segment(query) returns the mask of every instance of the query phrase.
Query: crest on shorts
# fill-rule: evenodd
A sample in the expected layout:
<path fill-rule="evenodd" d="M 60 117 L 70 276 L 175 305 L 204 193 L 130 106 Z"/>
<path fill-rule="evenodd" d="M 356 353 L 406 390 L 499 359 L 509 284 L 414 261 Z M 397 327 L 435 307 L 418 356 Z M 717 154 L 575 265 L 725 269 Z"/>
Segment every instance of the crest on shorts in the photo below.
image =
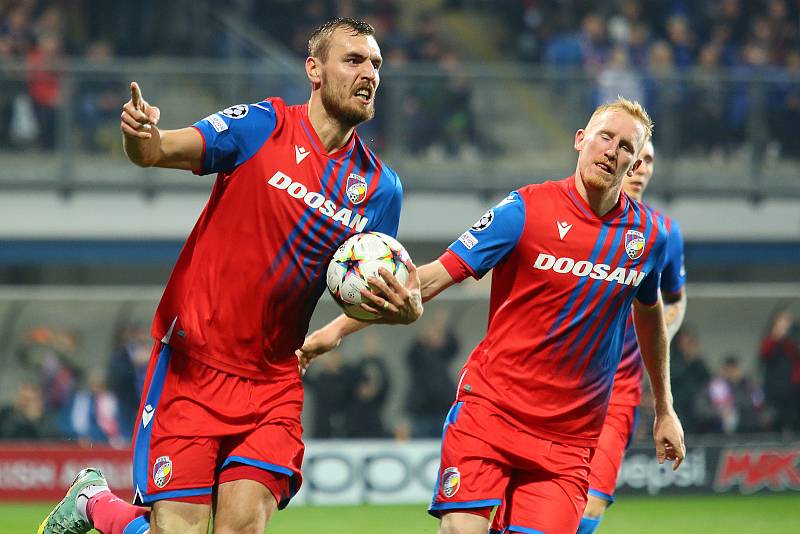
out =
<path fill-rule="evenodd" d="M 446 498 L 450 498 L 456 494 L 460 487 L 460 473 L 457 467 L 447 467 L 442 474 L 442 483 L 441 481 L 442 492 Z"/>
<path fill-rule="evenodd" d="M 365 178 L 352 172 L 347 179 L 346 192 L 348 199 L 354 204 L 358 204 L 364 201 L 367 195 L 367 182 Z"/>
<path fill-rule="evenodd" d="M 645 243 L 645 239 L 643 233 L 635 230 L 627 230 L 625 237 L 625 250 L 630 259 L 634 260 L 640 258 L 643 254 Z"/>
<path fill-rule="evenodd" d="M 157 458 L 153 466 L 153 477 L 154 483 L 158 488 L 162 488 L 171 480 L 172 470 L 172 462 L 168 456 L 162 456 Z"/>

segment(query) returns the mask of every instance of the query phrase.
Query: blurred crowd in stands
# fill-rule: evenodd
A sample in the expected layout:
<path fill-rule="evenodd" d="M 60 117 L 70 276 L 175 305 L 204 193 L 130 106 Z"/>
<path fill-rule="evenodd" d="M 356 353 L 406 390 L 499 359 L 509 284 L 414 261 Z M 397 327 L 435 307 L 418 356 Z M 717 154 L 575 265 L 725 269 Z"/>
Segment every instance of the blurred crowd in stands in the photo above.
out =
<path fill-rule="evenodd" d="M 405 351 L 406 380 L 399 381 L 382 351 L 385 340 L 370 331 L 363 335 L 360 349 L 350 343 L 315 362 L 304 379 L 310 394 L 306 435 L 315 438 L 440 438 L 443 418 L 454 399 L 459 365 L 467 348 L 459 342 L 453 319 L 443 310 L 433 310 Z M 129 323 L 119 329 L 116 345 L 108 361 L 100 368 L 89 368 L 81 355 L 80 340 L 68 331 L 39 327 L 29 331 L 16 356 L 23 371 L 11 402 L 0 409 L 0 439 L 17 440 L 65 439 L 123 447 L 129 445 L 139 408 L 139 401 L 152 344 L 147 324 Z M 750 353 L 724 355 L 715 366 L 704 356 L 698 332 L 690 324 L 683 327 L 672 343 L 672 380 L 676 407 L 688 435 L 728 435 L 764 433 L 800 433 L 800 327 L 789 308 L 779 306 L 768 321 L 759 347 Z M 638 439 L 649 444 L 653 403 L 646 392 L 642 403 Z M 390 395 L 402 398 L 400 410 L 386 410 Z M 403 391 L 398 391 L 398 382 L 404 383 Z"/>
<path fill-rule="evenodd" d="M 478 128 L 479 87 L 463 66 L 474 61 L 514 60 L 553 67 L 563 76 L 579 68 L 590 84 L 562 81 L 553 86 L 554 95 L 589 109 L 620 94 L 643 101 L 658 125 L 659 149 L 667 156 L 686 151 L 721 158 L 743 150 L 756 159 L 772 156 L 800 157 L 800 137 L 793 134 L 800 117 L 800 6 L 788 0 L 729 0 L 688 2 L 684 0 L 622 0 L 600 3 L 583 0 L 443 0 L 437 9 L 411 10 L 397 0 L 273 0 L 266 3 L 244 0 L 232 3 L 226 11 L 211 3 L 141 1 L 136 4 L 90 0 L 0 0 L 0 65 L 10 61 L 25 62 L 28 72 L 8 71 L 0 92 L 0 146 L 53 148 L 58 140 L 57 110 L 69 100 L 81 120 L 80 146 L 89 151 L 107 151 L 117 144 L 114 129 L 119 106 L 126 96 L 126 82 L 102 68 L 117 58 L 153 57 L 258 58 L 259 52 L 244 46 L 233 34 L 239 30 L 255 38 L 264 37 L 298 58 L 305 56 L 306 39 L 314 27 L 333 16 L 359 16 L 375 25 L 389 72 L 383 80 L 397 90 L 384 90 L 375 119 L 361 128 L 362 136 L 379 148 L 398 147 L 414 155 L 477 161 L 477 156 L 496 153 L 499 146 L 489 128 Z M 452 14 L 479 16 L 488 37 L 479 39 L 454 23 Z M 57 69 L 79 59 L 93 66 L 69 83 Z M 417 65 L 414 76 L 391 75 L 391 68 L 401 69 L 412 63 Z"/>

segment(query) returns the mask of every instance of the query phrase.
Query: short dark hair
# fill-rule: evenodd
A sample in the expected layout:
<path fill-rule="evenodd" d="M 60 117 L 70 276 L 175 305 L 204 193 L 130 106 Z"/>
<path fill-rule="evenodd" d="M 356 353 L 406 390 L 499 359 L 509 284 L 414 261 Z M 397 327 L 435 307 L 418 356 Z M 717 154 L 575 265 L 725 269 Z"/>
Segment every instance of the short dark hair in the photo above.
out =
<path fill-rule="evenodd" d="M 311 35 L 308 42 L 308 56 L 320 58 L 323 62 L 327 60 L 329 49 L 330 38 L 335 30 L 339 28 L 345 28 L 351 31 L 355 35 L 366 35 L 370 36 L 375 34 L 375 29 L 368 23 L 362 20 L 350 18 L 335 18 L 328 21 L 316 29 Z"/>

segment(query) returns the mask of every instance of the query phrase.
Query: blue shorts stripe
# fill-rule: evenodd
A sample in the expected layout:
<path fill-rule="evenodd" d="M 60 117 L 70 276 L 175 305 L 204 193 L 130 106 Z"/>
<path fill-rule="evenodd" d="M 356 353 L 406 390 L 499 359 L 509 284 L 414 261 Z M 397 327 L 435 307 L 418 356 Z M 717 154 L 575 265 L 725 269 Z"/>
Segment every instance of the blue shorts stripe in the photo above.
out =
<path fill-rule="evenodd" d="M 588 494 L 600 499 L 604 500 L 612 504 L 615 500 L 615 496 L 607 494 L 591 488 L 588 490 Z"/>
<path fill-rule="evenodd" d="M 192 497 L 205 495 L 209 495 L 213 492 L 211 487 L 204 488 L 176 490 L 143 495 L 143 504 L 150 504 L 157 501 L 187 497 Z"/>
<path fill-rule="evenodd" d="M 443 444 L 446 432 L 450 424 L 453 424 L 457 421 L 458 415 L 463 405 L 463 401 L 453 403 L 445 419 L 442 431 L 442 442 L 441 446 L 443 446 Z M 441 464 L 437 470 L 437 476 L 432 497 L 430 511 L 435 503 L 439 488 L 440 482 L 440 477 L 439 472 L 441 469 Z M 441 457 L 441 448 L 440 449 L 440 459 Z"/>
<path fill-rule="evenodd" d="M 221 469 L 223 469 L 232 463 L 238 463 L 255 467 L 268 471 L 280 473 L 291 477 L 296 474 L 290 469 L 286 467 L 257 460 L 245 457 L 237 456 L 231 456 L 224 461 Z"/>
<path fill-rule="evenodd" d="M 135 491 L 134 502 L 148 503 L 147 493 L 147 486 L 150 475 L 149 460 L 151 437 L 159 401 L 169 367 L 172 351 L 169 345 L 164 344 L 159 352 L 157 363 L 149 384 L 147 392 L 144 411 L 141 416 L 141 426 L 138 430 L 134 444 L 133 473 L 133 479 Z"/>
<path fill-rule="evenodd" d="M 515 532 L 525 534 L 547 534 L 543 531 L 515 525 L 510 525 L 507 530 L 507 532 Z"/>
<path fill-rule="evenodd" d="M 447 510 L 455 510 L 481 508 L 498 506 L 502 504 L 502 499 L 485 499 L 482 500 L 458 502 L 438 503 L 434 502 L 428 510 L 429 514 L 435 517 L 441 517 L 439 512 Z"/>
<path fill-rule="evenodd" d="M 123 530 L 123 534 L 144 534 L 150 530 L 149 516 L 145 515 L 137 518 L 130 522 Z"/>

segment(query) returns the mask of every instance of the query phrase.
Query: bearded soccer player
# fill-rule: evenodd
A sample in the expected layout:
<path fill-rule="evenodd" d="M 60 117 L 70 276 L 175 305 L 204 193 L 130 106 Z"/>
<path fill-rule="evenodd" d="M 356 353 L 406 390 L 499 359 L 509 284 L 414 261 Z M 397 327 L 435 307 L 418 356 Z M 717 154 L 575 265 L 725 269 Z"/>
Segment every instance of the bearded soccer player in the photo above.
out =
<path fill-rule="evenodd" d="M 487 336 L 473 351 L 461 373 L 455 402 L 445 420 L 439 475 L 429 513 L 441 518 L 439 533 L 486 534 L 492 507 L 504 505 L 507 532 L 575 534 L 586 503 L 591 460 L 598 442 L 622 348 L 626 321 L 634 307 L 634 323 L 654 393 L 656 414 L 654 432 L 658 461 L 673 460 L 676 469 L 685 455 L 682 427 L 673 409 L 668 366 L 667 336 L 659 293 L 660 270 L 666 251 L 667 231 L 654 211 L 621 193 L 623 176 L 632 176 L 640 164 L 638 154 L 651 135 L 652 124 L 645 110 L 637 103 L 622 99 L 597 108 L 586 127 L 575 132 L 574 146 L 579 155 L 574 175 L 565 179 L 526 186 L 510 194 L 455 241 L 439 259 L 418 269 L 424 301 L 469 276 L 480 278 L 493 268 Z M 297 353 L 302 367 L 364 324 L 342 316 L 311 335 Z M 370 304 L 364 308 L 414 314 L 407 290 L 382 272 L 383 279 L 371 279 L 376 291 L 363 293 Z"/>
<path fill-rule="evenodd" d="M 609 407 L 591 467 L 588 501 L 577 534 L 591 534 L 596 531 L 606 510 L 615 500 L 614 492 L 620 467 L 626 450 L 632 439 L 636 427 L 638 407 L 642 393 L 643 365 L 631 317 L 627 323 L 622 355 L 615 377 Z M 678 224 L 666 215 L 659 213 L 668 232 L 667 255 L 661 275 L 660 289 L 664 303 L 664 313 L 668 336 L 670 341 L 681 325 L 686 308 L 684 255 L 683 238 Z M 623 182 L 623 191 L 640 203 L 654 171 L 655 154 L 652 142 L 648 141 L 640 153 L 641 164 L 632 176 L 626 176 Z"/>
<path fill-rule="evenodd" d="M 214 533 L 262 532 L 276 508 L 284 508 L 301 485 L 301 413 L 303 392 L 294 351 L 301 346 L 315 305 L 324 289 L 326 266 L 337 245 L 356 232 L 375 230 L 396 236 L 402 197 L 399 177 L 365 146 L 355 131 L 357 124 L 372 118 L 382 58 L 371 26 L 355 19 L 337 19 L 324 24 L 311 35 L 305 69 L 312 88 L 309 103 L 290 107 L 277 97 L 249 105 L 235 105 L 181 130 L 158 130 L 159 110 L 143 100 L 138 85 L 131 83 L 131 100 L 124 105 L 121 123 L 125 152 L 135 164 L 191 170 L 198 174 L 218 173 L 211 197 L 181 252 L 155 315 L 152 332 L 156 342 L 147 375 L 134 442 L 135 502 L 143 507 L 126 504 L 112 495 L 100 473 L 89 468 L 79 475 L 65 498 L 40 526 L 39 533 L 84 533 L 93 527 L 104 534 L 143 533 L 206 534 L 212 510 L 212 489 L 215 493 Z M 418 277 L 411 263 L 408 294 L 419 296 Z"/>

